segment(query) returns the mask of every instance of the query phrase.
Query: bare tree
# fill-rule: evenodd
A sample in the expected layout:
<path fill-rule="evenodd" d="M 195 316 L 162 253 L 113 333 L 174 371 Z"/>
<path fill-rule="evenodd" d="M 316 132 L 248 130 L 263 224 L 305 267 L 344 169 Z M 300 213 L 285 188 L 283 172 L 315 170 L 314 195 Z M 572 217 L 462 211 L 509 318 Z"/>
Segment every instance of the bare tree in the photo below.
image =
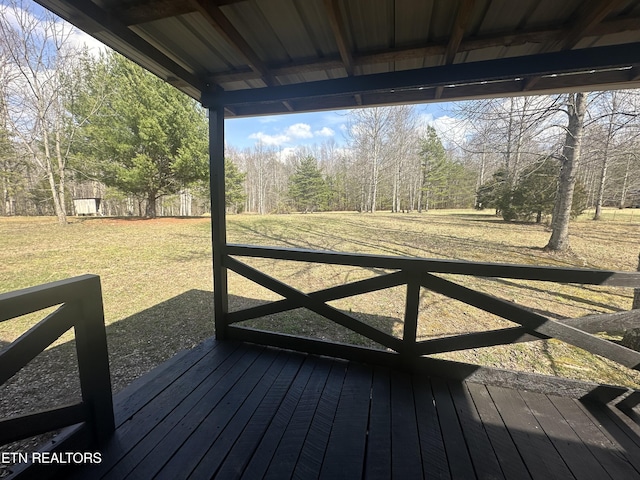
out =
<path fill-rule="evenodd" d="M 629 126 L 639 117 L 632 100 L 635 95 L 628 91 L 612 91 L 599 93 L 596 102 L 597 113 L 598 118 L 594 121 L 600 124 L 601 132 L 598 151 L 601 161 L 597 182 L 597 193 L 595 199 L 595 209 L 594 220 L 600 220 L 605 197 L 605 189 L 607 185 L 609 172 L 613 161 L 617 159 L 626 160 L 626 164 L 630 165 L 630 156 L 626 155 L 624 146 L 630 144 L 628 136 Z M 621 196 L 624 197 L 625 184 L 629 180 L 628 171 L 623 183 Z M 624 137 L 620 142 L 619 137 Z"/>
<path fill-rule="evenodd" d="M 392 134 L 388 136 L 389 144 L 387 148 L 390 166 L 390 172 L 392 189 L 391 198 L 391 212 L 398 212 L 405 208 L 409 209 L 408 200 L 410 196 L 409 188 L 412 183 L 405 173 L 410 171 L 411 164 L 416 162 L 417 141 L 418 137 L 416 130 L 417 120 L 414 106 L 405 105 L 394 108 L 391 112 L 390 125 Z M 403 207 L 403 199 L 405 199 Z"/>
<path fill-rule="evenodd" d="M 378 199 L 378 191 L 381 175 L 381 171 L 388 159 L 387 143 L 393 109 L 392 107 L 377 107 L 371 108 L 354 110 L 350 115 L 350 124 L 349 129 L 351 146 L 362 161 L 362 166 L 367 169 L 362 171 L 365 176 L 363 186 L 362 210 L 375 213 Z"/>
<path fill-rule="evenodd" d="M 565 140 L 561 157 L 561 167 L 558 187 L 552 220 L 552 235 L 544 250 L 559 251 L 569 250 L 569 223 L 571 214 L 574 191 L 577 178 L 577 171 L 580 160 L 580 153 L 584 129 L 584 119 L 587 107 L 587 94 L 583 92 L 568 94 L 567 99 L 567 106 L 568 124 L 566 130 Z"/>
<path fill-rule="evenodd" d="M 17 137 L 33 163 L 48 183 L 56 215 L 60 224 L 65 224 L 67 214 L 65 196 L 67 165 L 73 135 L 65 102 L 69 100 L 64 94 L 74 91 L 73 64 L 82 54 L 72 43 L 73 28 L 56 19 L 52 13 L 42 9 L 34 9 L 31 2 L 27 3 L 20 0 L 12 0 L 9 4 L 0 6 L 0 35 L 4 40 L 4 50 L 14 75 L 7 88 L 9 101 L 6 108 L 8 124 L 12 134 Z"/>

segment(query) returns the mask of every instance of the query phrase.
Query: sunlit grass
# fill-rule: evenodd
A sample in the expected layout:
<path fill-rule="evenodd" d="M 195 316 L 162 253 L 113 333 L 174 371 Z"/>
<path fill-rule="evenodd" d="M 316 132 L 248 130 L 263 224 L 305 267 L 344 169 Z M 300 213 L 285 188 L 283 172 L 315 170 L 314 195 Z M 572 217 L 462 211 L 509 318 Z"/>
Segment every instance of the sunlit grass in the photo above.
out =
<path fill-rule="evenodd" d="M 0 218 L 0 293 L 86 273 L 101 276 L 115 390 L 181 349 L 189 348 L 213 333 L 211 244 L 210 225 L 208 218 L 140 220 L 136 219 L 73 219 L 71 224 L 61 229 L 52 218 Z M 420 214 L 371 214 L 344 213 L 298 214 L 270 216 L 244 215 L 228 216 L 228 242 L 351 252 L 521 264 L 571 266 L 630 271 L 637 269 L 640 226 L 629 208 L 614 219 L 595 222 L 584 216 L 571 225 L 572 253 L 559 255 L 543 252 L 551 232 L 546 224 L 505 223 L 490 211 L 432 211 Z M 628 385 L 640 385 L 638 375 L 561 342 L 551 341 L 452 353 L 441 356 L 488 365 Z M 631 308 L 632 289 L 448 276 L 452 280 L 517 303 L 556 318 L 581 316 L 598 312 L 611 312 Z M 421 339 L 508 326 L 513 324 L 468 306 L 423 290 L 418 334 Z M 381 274 L 377 270 L 261 259 L 241 259 L 272 276 L 306 292 Z M 336 301 L 331 304 L 391 334 L 401 337 L 405 290 L 404 286 Z M 302 309 L 251 322 L 254 326 L 284 332 L 371 346 L 370 342 Z M 235 274 L 230 274 L 231 309 L 280 298 L 275 294 Z M 12 341 L 38 319 L 30 318 L 0 324 L 0 342 Z"/>

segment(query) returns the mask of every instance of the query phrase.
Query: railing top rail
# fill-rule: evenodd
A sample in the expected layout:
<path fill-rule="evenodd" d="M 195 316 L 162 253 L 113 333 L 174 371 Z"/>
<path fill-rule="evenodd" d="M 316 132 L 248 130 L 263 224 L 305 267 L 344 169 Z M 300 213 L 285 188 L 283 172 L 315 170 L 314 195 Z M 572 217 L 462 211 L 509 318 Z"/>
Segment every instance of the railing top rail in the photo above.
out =
<path fill-rule="evenodd" d="M 329 264 L 426 272 L 458 274 L 485 277 L 494 277 L 555 282 L 632 287 L 640 287 L 640 272 L 622 272 L 603 270 L 560 267 L 479 262 L 382 255 L 310 250 L 305 249 L 234 244 L 227 244 L 226 253 L 230 255 L 298 261 Z"/>
<path fill-rule="evenodd" d="M 99 276 L 88 274 L 10 292 L 0 294 L 0 322 L 38 311 L 46 308 L 77 299 L 82 295 L 84 291 L 78 284 L 89 281 L 99 281 Z M 28 303 L 24 300 L 28 297 Z"/>

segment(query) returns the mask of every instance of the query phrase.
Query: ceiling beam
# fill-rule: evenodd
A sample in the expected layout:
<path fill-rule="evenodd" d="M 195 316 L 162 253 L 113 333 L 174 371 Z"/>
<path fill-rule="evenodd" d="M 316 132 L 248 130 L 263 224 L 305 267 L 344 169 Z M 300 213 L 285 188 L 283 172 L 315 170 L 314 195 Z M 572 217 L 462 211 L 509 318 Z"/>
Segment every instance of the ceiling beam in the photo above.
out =
<path fill-rule="evenodd" d="M 491 98 L 521 95 L 519 82 L 514 80 L 483 83 L 474 83 L 446 89 L 442 99 L 436 100 L 434 94 L 435 88 L 425 88 L 421 90 L 411 90 L 365 93 L 361 95 L 361 104 L 354 103 L 352 95 L 348 95 L 302 99 L 296 102 L 296 111 L 300 112 L 352 108 L 363 106 L 392 105 L 423 103 L 430 103 L 440 101 L 455 101 L 482 98 Z M 622 70 L 613 70 L 591 74 L 558 76 L 554 77 L 543 77 L 532 94 L 540 94 L 563 93 L 596 89 L 601 90 L 619 88 L 623 84 L 628 85 L 628 71 Z M 241 117 L 280 114 L 288 113 L 280 103 L 258 103 L 249 105 L 240 105 L 234 109 L 236 116 Z M 633 86 L 640 86 L 640 80 Z"/>
<path fill-rule="evenodd" d="M 594 27 L 599 24 L 614 10 L 623 4 L 628 2 L 628 0 L 592 0 L 587 8 L 582 10 L 583 14 L 577 20 L 563 40 L 559 48 L 561 50 L 568 50 L 574 48 L 583 37 L 587 36 Z"/>
<path fill-rule="evenodd" d="M 499 46 L 515 46 L 533 43 L 545 43 L 558 40 L 564 31 L 560 29 L 546 29 L 542 28 L 514 34 L 497 34 L 474 37 L 463 39 L 458 48 L 458 52 L 465 52 L 477 49 L 488 48 Z M 444 55 L 447 47 L 446 43 L 437 41 L 422 46 L 408 47 L 379 51 L 365 52 L 353 57 L 353 67 L 401 61 L 440 55 Z M 345 63 L 338 57 L 319 59 L 313 58 L 280 64 L 274 64 L 268 65 L 269 71 L 275 77 L 343 68 Z M 592 31 L 593 35 L 605 35 L 623 32 L 635 28 L 640 22 L 640 18 L 635 17 L 624 19 L 607 21 L 595 27 Z M 239 82 L 259 79 L 261 74 L 248 68 L 231 72 L 222 72 L 211 76 L 212 80 L 217 83 Z"/>
<path fill-rule="evenodd" d="M 400 71 L 363 76 L 348 77 L 315 82 L 254 89 L 214 92 L 204 95 L 203 101 L 204 105 L 226 105 L 230 106 L 274 102 L 340 95 L 351 95 L 362 94 L 363 100 L 368 93 L 391 91 L 398 92 L 453 85 L 481 84 L 485 82 L 506 81 L 517 83 L 516 79 L 537 76 L 554 75 L 567 78 L 563 74 L 580 74 L 588 78 L 589 72 L 610 69 L 622 69 L 640 65 L 640 43 L 634 43 L 525 56 L 424 68 L 416 70 Z M 623 73 L 628 80 L 629 72 Z"/>
<path fill-rule="evenodd" d="M 119 6 L 111 12 L 119 18 L 126 26 L 131 26 L 164 19 L 179 16 L 197 11 L 196 7 L 189 1 L 161 0 L 138 0 L 136 1 L 131 1 Z M 208 4 L 214 5 L 218 7 L 242 2 L 248 0 L 209 0 Z"/>
<path fill-rule="evenodd" d="M 541 51 L 541 53 L 558 50 L 562 51 L 572 49 L 599 24 L 615 9 L 627 1 L 625 0 L 592 0 L 586 7 L 581 6 L 581 14 L 566 34 L 557 41 L 548 43 Z M 540 79 L 539 77 L 533 77 L 526 80 L 523 85 L 523 91 L 530 91 Z"/>
<path fill-rule="evenodd" d="M 224 38 L 227 43 L 243 56 L 250 68 L 259 74 L 267 86 L 273 86 L 278 84 L 266 65 L 224 14 L 219 7 L 205 0 L 193 0 L 192 3 L 198 11 L 219 34 Z"/>
<path fill-rule="evenodd" d="M 463 0 L 459 5 L 455 20 L 454 22 L 444 56 L 444 65 L 449 65 L 453 63 L 471 18 L 471 14 L 474 6 L 475 0 Z M 436 88 L 435 95 L 436 99 L 441 98 L 444 89 L 443 85 Z"/>
<path fill-rule="evenodd" d="M 352 76 L 354 72 L 353 67 L 353 60 L 350 49 L 347 42 L 347 37 L 345 25 L 340 8 L 340 3 L 336 0 L 324 0 L 324 4 L 332 31 L 345 69 L 348 76 Z"/>
<path fill-rule="evenodd" d="M 456 18 L 454 23 L 446 50 L 444 64 L 447 65 L 452 64 L 455 58 L 469 23 L 475 0 L 463 0 L 460 5 L 457 12 Z"/>

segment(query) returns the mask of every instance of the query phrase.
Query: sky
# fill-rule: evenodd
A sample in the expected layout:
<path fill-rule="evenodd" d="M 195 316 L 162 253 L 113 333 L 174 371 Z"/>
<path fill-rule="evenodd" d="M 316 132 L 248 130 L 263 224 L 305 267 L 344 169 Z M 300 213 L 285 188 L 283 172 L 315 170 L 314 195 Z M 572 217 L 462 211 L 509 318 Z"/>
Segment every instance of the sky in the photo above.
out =
<path fill-rule="evenodd" d="M 260 142 L 269 147 L 274 147 L 285 151 L 294 149 L 301 146 L 311 146 L 315 144 L 320 144 L 332 138 L 338 146 L 345 146 L 347 129 L 349 110 L 339 110 L 310 113 L 290 114 L 236 119 L 230 118 L 225 121 L 225 136 L 227 145 L 240 149 L 249 148 Z M 445 135 L 451 132 L 455 119 L 450 116 L 450 103 L 416 105 L 416 109 L 421 122 L 427 125 L 432 125 L 440 135 Z"/>

